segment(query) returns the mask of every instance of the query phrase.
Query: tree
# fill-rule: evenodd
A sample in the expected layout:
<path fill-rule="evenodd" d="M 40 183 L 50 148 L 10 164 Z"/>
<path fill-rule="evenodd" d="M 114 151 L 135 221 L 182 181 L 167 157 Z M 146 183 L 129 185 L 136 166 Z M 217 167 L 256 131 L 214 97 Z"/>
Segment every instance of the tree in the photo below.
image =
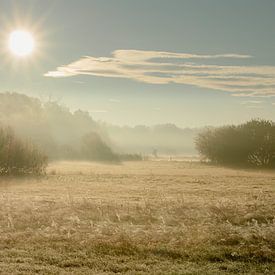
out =
<path fill-rule="evenodd" d="M 91 133 L 85 135 L 82 140 L 83 140 L 82 147 L 82 155 L 88 160 L 111 161 L 118 161 L 118 156 L 112 151 L 110 147 L 105 144 L 99 135 L 95 132 L 89 132 Z"/>
<path fill-rule="evenodd" d="M 47 157 L 35 147 L 32 143 L 28 142 L 24 142 L 17 138 L 14 134 L 11 128 L 0 128 L 0 175 L 23 174 L 40 174 L 44 172 L 47 165 Z"/>
<path fill-rule="evenodd" d="M 215 163 L 235 165 L 248 165 L 268 167 L 275 166 L 275 126 L 274 122 L 266 120 L 255 119 L 243 124 L 236 126 L 233 125 L 216 128 L 208 128 L 206 129 L 198 135 L 195 141 L 196 147 L 202 157 Z"/>
<path fill-rule="evenodd" d="M 249 146 L 251 149 L 248 156 L 248 160 L 249 162 L 258 166 L 270 166 L 275 165 L 275 123 L 271 121 L 265 120 L 252 120 L 244 125 L 242 130 L 247 133 L 248 138 L 247 139 L 249 142 Z"/>

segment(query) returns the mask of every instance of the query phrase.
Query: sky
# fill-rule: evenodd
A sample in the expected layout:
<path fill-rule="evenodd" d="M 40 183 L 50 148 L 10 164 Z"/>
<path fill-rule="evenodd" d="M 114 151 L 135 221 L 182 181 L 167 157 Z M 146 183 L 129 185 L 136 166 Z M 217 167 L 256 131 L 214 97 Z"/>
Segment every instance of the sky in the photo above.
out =
<path fill-rule="evenodd" d="M 242 122 L 254 118 L 275 119 L 275 0 L 269 0 L 141 0 L 80 0 L 76 1 L 72 0 L 0 0 L 0 92 L 12 91 L 37 97 L 43 101 L 55 100 L 73 110 L 82 109 L 88 111 L 94 119 L 118 125 L 151 125 L 167 123 L 173 123 L 181 127 L 200 127 L 208 125 L 215 126 Z M 23 28 L 33 34 L 35 42 L 35 49 L 32 55 L 25 58 L 14 57 L 7 49 L 7 43 L 10 32 Z"/>

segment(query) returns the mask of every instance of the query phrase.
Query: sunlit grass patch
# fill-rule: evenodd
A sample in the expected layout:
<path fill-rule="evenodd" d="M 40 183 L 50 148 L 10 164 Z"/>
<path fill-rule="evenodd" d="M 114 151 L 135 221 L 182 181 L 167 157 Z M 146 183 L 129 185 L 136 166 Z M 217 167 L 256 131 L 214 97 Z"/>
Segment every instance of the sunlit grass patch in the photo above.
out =
<path fill-rule="evenodd" d="M 133 274 L 217 274 L 235 273 L 271 274 L 274 263 L 275 240 L 274 205 L 274 174 L 269 171 L 261 173 L 203 166 L 199 163 L 191 166 L 185 163 L 179 164 L 175 171 L 172 163 L 139 162 L 135 163 L 131 162 L 122 165 L 88 164 L 83 165 L 83 169 L 76 163 L 63 165 L 57 164 L 49 166 L 49 171 L 57 171 L 39 179 L 14 179 L 10 178 L 1 183 L 0 218 L 0 247 L 1 255 L 0 269 L 7 273 L 7 265 L 13 273 L 54 273 L 66 272 L 76 274 L 124 273 Z M 258 188 L 248 188 L 254 185 Z"/>

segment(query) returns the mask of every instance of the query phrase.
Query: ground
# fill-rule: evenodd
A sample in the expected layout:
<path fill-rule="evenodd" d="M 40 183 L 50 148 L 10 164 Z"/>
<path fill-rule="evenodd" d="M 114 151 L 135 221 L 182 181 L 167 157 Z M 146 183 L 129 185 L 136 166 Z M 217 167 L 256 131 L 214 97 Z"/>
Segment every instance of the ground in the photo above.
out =
<path fill-rule="evenodd" d="M 115 273 L 142 274 L 275 274 L 275 171 L 267 171 L 237 170 L 200 164 L 196 162 L 166 161 L 143 161 L 141 162 L 129 162 L 117 165 L 74 162 L 60 162 L 50 164 L 46 175 L 34 178 L 0 178 L 0 274 L 111 274 Z"/>

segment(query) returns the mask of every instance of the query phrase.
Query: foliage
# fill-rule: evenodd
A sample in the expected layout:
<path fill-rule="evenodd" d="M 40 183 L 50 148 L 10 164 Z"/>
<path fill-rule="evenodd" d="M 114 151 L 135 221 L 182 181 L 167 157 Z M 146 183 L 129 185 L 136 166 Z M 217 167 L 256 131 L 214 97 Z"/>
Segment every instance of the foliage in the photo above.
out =
<path fill-rule="evenodd" d="M 119 157 L 120 160 L 123 161 L 142 161 L 143 159 L 142 155 L 138 154 L 120 154 Z"/>
<path fill-rule="evenodd" d="M 249 165 L 261 167 L 275 167 L 275 126 L 274 122 L 266 120 L 255 119 L 243 124 L 236 126 L 232 125 L 218 128 L 208 128 L 199 134 L 196 139 L 196 146 L 198 151 L 204 158 L 216 163 L 235 165 Z"/>
<path fill-rule="evenodd" d="M 11 129 L 12 128 L 0 128 L 0 175 L 23 174 L 40 174 L 44 172 L 47 164 L 47 157 L 36 148 L 32 143 L 28 142 L 24 142 L 17 138 Z"/>
<path fill-rule="evenodd" d="M 0 93 L 0 122 L 11 126 L 14 130 L 17 136 L 23 139 L 31 139 L 37 147 L 43 150 L 50 160 L 58 160 L 62 159 L 79 160 L 106 161 L 116 161 L 132 159 L 137 159 L 138 157 L 134 155 L 125 156 L 114 153 L 112 144 L 105 129 L 97 122 L 93 120 L 89 113 L 79 110 L 72 112 L 67 108 L 55 101 L 50 100 L 44 103 L 37 99 L 20 94 L 14 93 Z M 121 151 L 117 147 L 115 151 Z"/>
<path fill-rule="evenodd" d="M 18 137 L 25 139 L 30 139 L 40 148 L 44 151 L 51 160 L 65 159 L 78 160 L 90 159 L 93 160 L 99 160 L 114 159 L 114 154 L 110 148 L 112 145 L 106 133 L 92 118 L 89 113 L 79 110 L 72 112 L 67 108 L 55 101 L 49 100 L 44 103 L 37 99 L 20 94 L 14 93 L 0 93 L 0 122 L 13 128 Z M 92 132 L 96 134 L 89 142 L 87 139 L 87 135 Z M 101 157 L 100 153 L 104 154 Z"/>
<path fill-rule="evenodd" d="M 110 147 L 105 144 L 100 137 L 96 132 L 90 132 L 83 137 L 82 141 L 82 151 L 81 155 L 88 160 L 110 161 L 118 161 L 118 156 L 112 151 Z"/>

